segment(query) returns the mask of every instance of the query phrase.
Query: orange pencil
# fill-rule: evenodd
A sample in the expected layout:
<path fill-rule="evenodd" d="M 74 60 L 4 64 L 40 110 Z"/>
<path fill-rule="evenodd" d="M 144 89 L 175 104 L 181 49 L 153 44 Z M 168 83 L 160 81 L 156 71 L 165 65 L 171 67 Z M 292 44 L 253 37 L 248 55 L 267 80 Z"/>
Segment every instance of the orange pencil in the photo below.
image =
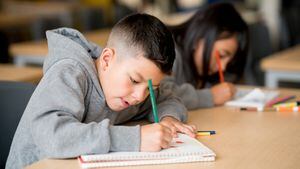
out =
<path fill-rule="evenodd" d="M 218 65 L 219 75 L 220 82 L 223 83 L 224 82 L 224 78 L 222 68 L 220 57 L 219 52 L 217 49 L 216 53 L 215 57 L 216 55 L 216 61 Z"/>
<path fill-rule="evenodd" d="M 300 112 L 300 107 L 298 106 L 294 106 L 296 107 L 278 107 L 277 106 L 276 111 L 281 112 Z"/>

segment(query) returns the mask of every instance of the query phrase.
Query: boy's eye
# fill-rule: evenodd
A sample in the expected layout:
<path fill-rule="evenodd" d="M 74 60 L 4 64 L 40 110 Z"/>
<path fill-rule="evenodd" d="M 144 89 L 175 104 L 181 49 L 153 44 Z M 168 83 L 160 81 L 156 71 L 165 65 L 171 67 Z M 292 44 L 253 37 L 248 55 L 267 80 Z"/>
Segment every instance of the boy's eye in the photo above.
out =
<path fill-rule="evenodd" d="M 154 91 L 159 90 L 159 87 L 153 87 L 153 89 Z M 148 89 L 146 89 L 148 93 L 150 92 L 149 89 L 149 87 L 146 88 Z"/>
<path fill-rule="evenodd" d="M 138 82 L 131 77 L 130 76 L 130 81 L 135 84 L 140 83 Z"/>

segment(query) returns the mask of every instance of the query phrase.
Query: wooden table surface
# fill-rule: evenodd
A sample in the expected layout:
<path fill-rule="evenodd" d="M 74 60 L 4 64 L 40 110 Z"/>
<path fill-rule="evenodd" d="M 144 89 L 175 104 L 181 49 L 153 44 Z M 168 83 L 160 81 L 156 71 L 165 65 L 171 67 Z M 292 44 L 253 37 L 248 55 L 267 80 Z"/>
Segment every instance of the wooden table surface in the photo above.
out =
<path fill-rule="evenodd" d="M 36 67 L 27 67 L 29 66 L 23 67 L 18 67 L 12 64 L 0 64 L 0 80 L 9 81 L 16 81 L 25 82 L 38 83 L 42 77 L 43 75 L 42 68 Z"/>
<path fill-rule="evenodd" d="M 261 68 L 266 71 L 269 70 L 289 71 L 300 71 L 300 45 L 298 45 L 294 47 L 274 54 L 262 60 L 261 64 Z"/>
<path fill-rule="evenodd" d="M 254 112 L 240 111 L 236 109 L 227 107 L 215 107 L 217 108 L 205 109 L 189 112 L 189 118 L 188 123 L 197 125 L 198 129 L 203 130 L 216 130 L 217 134 L 210 136 L 203 136 L 198 139 L 213 150 L 217 155 L 215 162 L 207 162 L 161 165 L 126 167 L 127 168 L 158 169 L 166 168 L 175 169 L 233 169 L 290 169 L 299 168 L 300 164 L 300 112 Z M 40 168 L 47 169 L 71 168 L 78 169 L 80 168 L 76 159 L 62 160 L 46 159 L 30 165 L 27 169 L 36 169 Z M 281 95 L 287 95 L 292 94 L 297 95 L 297 99 L 300 100 L 300 90 L 281 89 Z"/>
<path fill-rule="evenodd" d="M 37 42 L 32 41 L 26 42 L 16 43 L 12 44 L 10 48 L 10 52 L 11 52 L 13 57 L 16 56 L 24 56 L 39 57 L 43 57 L 47 55 L 48 51 L 48 47 L 45 39 L 41 41 L 35 41 Z M 97 44 L 101 46 L 105 46 L 110 32 L 110 29 L 102 29 L 100 30 L 93 31 L 85 33 L 84 34 L 84 35 L 88 40 Z"/>
<path fill-rule="evenodd" d="M 14 27 L 20 27 L 27 26 L 32 23 L 33 17 L 33 16 L 29 14 L 23 15 L 12 14 L 10 13 L 0 12 L 0 29 L 6 29 Z"/>

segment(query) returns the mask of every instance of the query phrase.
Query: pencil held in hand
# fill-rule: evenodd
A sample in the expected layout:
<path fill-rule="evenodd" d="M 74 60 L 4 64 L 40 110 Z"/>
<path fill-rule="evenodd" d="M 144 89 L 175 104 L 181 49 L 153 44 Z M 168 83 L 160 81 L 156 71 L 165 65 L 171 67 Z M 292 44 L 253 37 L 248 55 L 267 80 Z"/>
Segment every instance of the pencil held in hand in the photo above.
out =
<path fill-rule="evenodd" d="M 220 51 L 216 50 L 216 55 L 215 53 L 216 59 L 216 60 L 218 67 L 219 75 L 220 83 L 223 83 L 224 81 L 224 77 L 222 69 L 221 61 L 220 57 L 219 52 Z"/>
<path fill-rule="evenodd" d="M 148 81 L 148 85 L 150 93 L 150 97 L 152 105 L 152 110 L 154 118 L 155 123 L 158 123 L 159 121 L 157 108 L 156 103 L 155 96 L 152 84 L 152 80 L 150 78 Z"/>

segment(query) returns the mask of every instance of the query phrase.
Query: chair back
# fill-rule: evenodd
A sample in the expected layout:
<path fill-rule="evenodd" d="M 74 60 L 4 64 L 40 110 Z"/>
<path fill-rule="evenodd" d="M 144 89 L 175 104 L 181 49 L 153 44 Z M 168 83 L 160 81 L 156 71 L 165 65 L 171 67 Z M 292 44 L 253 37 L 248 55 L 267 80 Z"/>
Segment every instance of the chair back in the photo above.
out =
<path fill-rule="evenodd" d="M 36 86 L 32 84 L 28 83 L 20 82 L 0 81 L 0 120 L 1 118 L 0 127 L 0 139 L 1 137 L 0 144 L 0 169 L 5 168 L 6 161 L 10 148 L 11 143 L 16 129 L 23 113 L 32 94 Z"/>

